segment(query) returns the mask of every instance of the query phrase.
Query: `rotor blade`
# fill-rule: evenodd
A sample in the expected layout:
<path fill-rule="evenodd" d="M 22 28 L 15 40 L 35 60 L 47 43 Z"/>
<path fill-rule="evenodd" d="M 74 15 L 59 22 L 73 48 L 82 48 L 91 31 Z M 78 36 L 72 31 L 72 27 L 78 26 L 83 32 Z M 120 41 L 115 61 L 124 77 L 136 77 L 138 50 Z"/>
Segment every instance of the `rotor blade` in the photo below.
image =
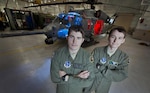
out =
<path fill-rule="evenodd" d="M 24 7 L 25 8 L 36 7 L 43 6 L 56 5 L 60 5 L 73 4 L 77 4 L 86 3 L 84 2 L 61 2 L 57 3 L 49 3 L 36 5 L 32 6 Z"/>
<path fill-rule="evenodd" d="M 89 2 L 60 2 L 56 3 L 49 3 L 36 5 L 32 6 L 24 7 L 25 8 L 36 7 L 43 6 L 56 5 L 62 5 L 73 4 L 77 4 L 75 5 L 80 4 L 92 4 Z M 97 3 L 92 3 L 95 4 L 104 4 L 101 2 L 95 2 Z"/>

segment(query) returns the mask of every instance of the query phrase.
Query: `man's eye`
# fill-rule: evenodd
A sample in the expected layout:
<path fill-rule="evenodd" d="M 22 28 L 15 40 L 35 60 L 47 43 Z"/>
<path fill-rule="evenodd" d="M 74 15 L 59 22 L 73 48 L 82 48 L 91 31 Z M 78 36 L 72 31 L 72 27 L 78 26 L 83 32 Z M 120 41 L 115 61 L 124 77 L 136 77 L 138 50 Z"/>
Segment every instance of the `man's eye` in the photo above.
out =
<path fill-rule="evenodd" d="M 111 38 L 115 38 L 115 36 L 111 36 Z"/>
<path fill-rule="evenodd" d="M 77 39 L 82 39 L 82 37 L 77 37 Z"/>
<path fill-rule="evenodd" d="M 75 37 L 71 35 L 68 37 L 72 38 Z"/>
<path fill-rule="evenodd" d="M 119 39 L 123 39 L 123 37 L 119 37 Z"/>

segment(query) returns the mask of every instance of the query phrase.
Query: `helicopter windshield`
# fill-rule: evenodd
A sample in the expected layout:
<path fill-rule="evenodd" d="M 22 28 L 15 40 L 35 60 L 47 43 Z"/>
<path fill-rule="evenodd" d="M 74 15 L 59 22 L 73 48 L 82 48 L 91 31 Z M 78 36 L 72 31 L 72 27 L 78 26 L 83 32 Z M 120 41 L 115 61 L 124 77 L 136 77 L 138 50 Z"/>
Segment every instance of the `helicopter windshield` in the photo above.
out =
<path fill-rule="evenodd" d="M 95 10 L 90 9 L 86 9 L 85 8 L 84 13 L 86 16 L 87 17 L 94 17 L 94 15 L 93 15 L 95 12 Z"/>
<path fill-rule="evenodd" d="M 55 18 L 52 22 L 52 24 L 55 23 L 59 23 L 60 22 L 58 16 L 56 17 Z"/>
<path fill-rule="evenodd" d="M 48 31 L 49 30 L 53 28 L 51 27 L 54 27 L 59 24 L 60 24 L 60 21 L 58 17 L 55 17 L 53 21 L 51 22 L 53 23 L 48 23 L 50 24 L 45 27 L 44 26 L 44 30 Z"/>
<path fill-rule="evenodd" d="M 72 25 L 80 25 L 81 27 L 82 23 L 82 17 L 80 16 L 81 15 L 75 12 L 67 12 L 69 13 L 64 14 L 66 13 L 61 13 L 51 22 L 53 23 L 51 23 L 44 28 L 47 32 L 49 30 L 55 28 L 62 26 L 60 27 L 68 28 Z"/>

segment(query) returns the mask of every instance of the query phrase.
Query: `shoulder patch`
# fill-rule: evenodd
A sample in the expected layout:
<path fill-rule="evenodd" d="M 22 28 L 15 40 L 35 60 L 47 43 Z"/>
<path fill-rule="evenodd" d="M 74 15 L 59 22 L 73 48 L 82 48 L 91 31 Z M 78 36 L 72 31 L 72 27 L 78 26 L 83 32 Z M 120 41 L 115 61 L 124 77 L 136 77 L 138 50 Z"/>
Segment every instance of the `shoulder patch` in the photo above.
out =
<path fill-rule="evenodd" d="M 94 61 L 93 52 L 89 58 L 89 60 L 92 64 Z"/>

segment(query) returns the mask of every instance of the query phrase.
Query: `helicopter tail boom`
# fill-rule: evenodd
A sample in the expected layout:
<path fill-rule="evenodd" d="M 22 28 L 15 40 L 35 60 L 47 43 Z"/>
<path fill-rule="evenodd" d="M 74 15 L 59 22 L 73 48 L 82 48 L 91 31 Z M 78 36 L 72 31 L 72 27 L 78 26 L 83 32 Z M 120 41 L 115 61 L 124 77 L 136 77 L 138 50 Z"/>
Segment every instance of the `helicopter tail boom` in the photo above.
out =
<path fill-rule="evenodd" d="M 32 32 L 26 31 L 17 31 L 15 32 L 8 32 L 0 33 L 0 37 L 2 38 L 6 37 L 10 37 L 21 36 L 30 35 L 41 34 L 45 34 L 45 32 L 43 31 L 30 31 Z"/>

